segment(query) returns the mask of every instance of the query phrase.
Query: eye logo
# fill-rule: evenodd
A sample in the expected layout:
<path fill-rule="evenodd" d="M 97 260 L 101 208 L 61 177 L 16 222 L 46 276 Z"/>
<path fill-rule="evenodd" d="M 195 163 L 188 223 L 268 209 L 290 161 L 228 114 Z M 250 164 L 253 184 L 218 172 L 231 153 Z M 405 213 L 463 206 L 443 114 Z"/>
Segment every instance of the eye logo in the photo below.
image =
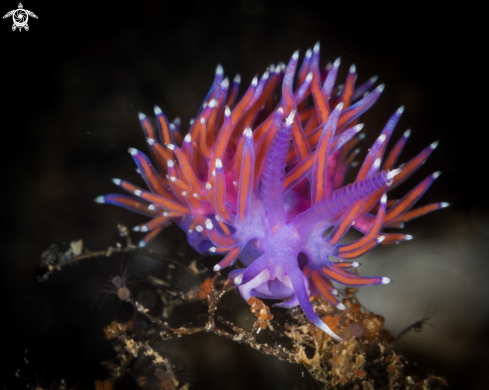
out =
<path fill-rule="evenodd" d="M 30 29 L 27 23 L 29 16 L 33 17 L 37 19 L 39 17 L 32 12 L 23 8 L 23 4 L 19 3 L 18 8 L 9 12 L 3 16 L 3 20 L 11 15 L 13 20 L 12 31 L 14 31 L 18 28 L 20 33 L 23 27 L 27 31 Z"/>

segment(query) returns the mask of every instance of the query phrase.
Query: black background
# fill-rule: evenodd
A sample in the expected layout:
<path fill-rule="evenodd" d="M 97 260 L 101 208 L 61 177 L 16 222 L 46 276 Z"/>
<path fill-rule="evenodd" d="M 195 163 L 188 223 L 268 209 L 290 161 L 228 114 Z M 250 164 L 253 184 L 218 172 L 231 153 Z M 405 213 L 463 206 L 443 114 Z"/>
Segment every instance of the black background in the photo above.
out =
<path fill-rule="evenodd" d="M 11 31 L 11 18 L 0 21 L 1 64 L 2 194 L 1 272 L 2 302 L 2 357 L 0 384 L 11 390 L 24 384 L 13 376 L 18 367 L 30 379 L 34 373 L 42 384 L 61 377 L 88 388 L 105 373 L 98 363 L 112 355 L 100 329 L 114 317 L 112 309 L 102 311 L 93 306 L 94 284 L 103 283 L 121 268 L 121 258 L 102 264 L 92 261 L 56 275 L 48 283 L 36 284 L 29 274 L 47 245 L 82 238 L 89 249 L 102 249 L 119 240 L 115 226 L 119 222 L 132 226 L 145 220 L 120 209 L 93 204 L 95 196 L 115 191 L 109 179 L 115 177 L 138 181 L 127 147 L 145 148 L 137 117 L 139 110 L 150 115 L 154 104 L 158 104 L 169 118 L 181 116 L 184 130 L 199 107 L 211 83 L 216 65 L 220 62 L 229 77 L 241 72 L 244 86 L 273 62 L 287 61 L 297 48 L 303 52 L 320 40 L 322 65 L 342 55 L 341 81 L 351 63 L 356 63 L 360 83 L 377 73 L 386 88 L 378 103 L 365 116 L 369 145 L 388 118 L 400 105 L 407 105 L 395 139 L 409 126 L 414 130 L 403 156 L 412 156 L 433 141 L 441 140 L 438 148 L 412 184 L 437 169 L 444 172 L 423 199 L 423 204 L 433 201 L 448 201 L 454 206 L 412 223 L 410 232 L 421 231 L 427 244 L 440 245 L 436 231 L 445 231 L 451 237 L 468 237 L 467 246 L 478 245 L 477 256 L 462 259 L 472 272 L 462 273 L 451 286 L 461 301 L 471 299 L 469 312 L 460 312 L 456 326 L 440 340 L 444 347 L 461 338 L 464 354 L 442 355 L 434 350 L 406 349 L 426 367 L 447 376 L 452 388 L 479 389 L 488 387 L 489 310 L 486 296 L 487 270 L 487 170 L 486 125 L 482 119 L 487 105 L 485 63 L 481 59 L 486 47 L 478 17 L 482 11 L 465 5 L 458 8 L 420 6 L 408 1 L 387 7 L 365 2 L 360 6 L 348 2 L 276 1 L 243 1 L 215 2 L 202 0 L 189 2 L 143 1 L 134 4 L 46 3 L 33 1 L 23 4 L 40 18 L 29 20 L 30 31 Z M 225 342 L 215 338 L 200 336 L 183 346 L 171 345 L 167 348 L 177 361 L 182 347 L 192 351 L 181 371 L 192 378 L 195 388 L 315 388 L 307 378 L 301 382 L 299 368 L 261 358 L 245 348 L 225 344 L 228 358 L 204 353 Z M 163 237 L 152 247 L 171 255 L 185 246 L 183 234 L 170 229 L 173 240 Z M 451 305 L 440 291 L 440 306 L 451 312 Z M 17 7 L 14 2 L 2 2 L 2 14 Z M 435 272 L 426 279 L 426 286 L 445 276 Z M 425 329 L 429 338 L 443 328 L 443 324 Z M 26 367 L 22 361 L 25 348 L 31 363 Z M 404 301 L 400 293 L 397 305 L 402 312 Z M 420 303 L 426 298 L 422 289 L 418 291 Z M 381 301 L 375 310 L 383 314 Z"/>

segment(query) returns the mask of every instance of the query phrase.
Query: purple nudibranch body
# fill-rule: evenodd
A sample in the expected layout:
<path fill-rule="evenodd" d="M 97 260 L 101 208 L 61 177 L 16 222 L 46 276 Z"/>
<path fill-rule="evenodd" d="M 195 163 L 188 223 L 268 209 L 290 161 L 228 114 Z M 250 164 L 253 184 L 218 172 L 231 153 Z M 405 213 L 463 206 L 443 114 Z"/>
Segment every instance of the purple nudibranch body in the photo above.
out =
<path fill-rule="evenodd" d="M 113 181 L 132 196 L 115 194 L 98 197 L 97 202 L 117 205 L 153 218 L 133 230 L 147 233 L 139 246 L 144 246 L 173 221 L 187 232 L 189 242 L 198 252 L 225 255 L 215 267 L 215 272 L 231 266 L 239 259 L 245 267 L 232 270 L 229 274 L 245 300 L 255 297 L 283 301 L 274 306 L 289 308 L 299 305 L 309 320 L 336 340 L 342 340 L 316 314 L 308 297 L 319 295 L 340 309 L 345 309 L 332 282 L 355 287 L 390 283 L 389 278 L 360 276 L 353 270 L 360 265 L 353 260 L 380 244 L 389 244 L 412 239 L 408 234 L 382 232 L 384 228 L 403 228 L 405 222 L 449 205 L 443 202 L 412 208 L 440 173 L 431 174 L 401 199 L 387 199 L 387 192 L 401 183 L 422 165 L 438 144 L 433 143 L 399 169 L 394 166 L 411 132 L 407 130 L 386 156 L 386 146 L 403 111 L 403 106 L 394 113 L 370 149 L 353 182 L 345 186 L 344 178 L 358 152 L 355 148 L 361 138 L 358 118 L 376 102 L 384 86 L 374 87 L 376 76 L 356 87 L 356 67 L 352 66 L 342 87 L 335 87 L 339 59 L 322 70 L 319 66 L 319 44 L 308 50 L 298 73 L 296 89 L 294 85 L 299 55 L 295 52 L 287 65 L 271 66 L 259 80 L 256 76 L 241 99 L 237 99 L 240 82 L 238 75 L 231 84 L 224 76 L 222 67 L 218 66 L 213 84 L 187 135 L 181 136 L 179 119 L 170 124 L 160 108 L 155 108 L 157 130 L 143 113 L 140 119 L 149 147 L 149 157 L 135 149 L 129 149 L 148 188 L 144 189 L 119 179 Z M 358 241 L 347 243 L 339 243 L 351 227 L 364 234 Z"/>

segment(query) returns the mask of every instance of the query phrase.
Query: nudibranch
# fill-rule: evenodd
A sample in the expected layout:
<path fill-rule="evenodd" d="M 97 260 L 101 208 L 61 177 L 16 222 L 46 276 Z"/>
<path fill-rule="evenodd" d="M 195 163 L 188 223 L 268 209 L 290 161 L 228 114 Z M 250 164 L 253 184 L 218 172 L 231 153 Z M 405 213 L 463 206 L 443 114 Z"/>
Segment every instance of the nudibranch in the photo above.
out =
<path fill-rule="evenodd" d="M 185 137 L 180 133 L 180 119 L 170 123 L 160 108 L 155 107 L 157 130 L 144 114 L 139 117 L 149 148 L 149 157 L 136 149 L 129 150 L 148 189 L 141 188 L 123 180 L 113 179 L 114 183 L 129 192 L 131 196 L 115 194 L 98 197 L 96 202 L 117 205 L 152 218 L 148 223 L 134 227 L 135 231 L 148 232 L 139 245 L 144 246 L 172 221 L 187 232 L 189 243 L 200 253 L 225 255 L 214 268 L 215 272 L 231 266 L 239 259 L 244 267 L 231 270 L 229 274 L 245 300 L 255 297 L 283 301 L 274 306 L 289 308 L 299 305 L 309 320 L 333 338 L 341 340 L 316 314 L 308 297 L 319 295 L 338 308 L 345 309 L 332 282 L 355 287 L 390 283 L 389 278 L 360 276 L 353 270 L 360 265 L 353 260 L 380 244 L 390 244 L 412 239 L 408 234 L 382 232 L 382 228 L 402 228 L 405 222 L 449 205 L 442 202 L 411 209 L 440 173 L 431 174 L 401 199 L 387 199 L 387 193 L 400 184 L 422 165 L 438 144 L 433 143 L 408 162 L 395 169 L 397 160 L 410 134 L 408 129 L 386 156 L 386 146 L 403 111 L 403 106 L 394 113 L 370 149 L 353 182 L 344 186 L 345 175 L 358 152 L 355 147 L 361 139 L 359 117 L 375 103 L 384 88 L 383 84 L 375 87 L 376 76 L 356 87 L 356 67 L 351 65 L 344 85 L 335 87 L 340 59 L 322 69 L 319 65 L 319 43 L 312 50 L 308 50 L 298 72 L 294 89 L 299 53 L 295 52 L 288 64 L 272 65 L 260 78 L 255 77 L 241 99 L 237 99 L 240 80 L 239 74 L 231 84 L 219 65 L 211 89 Z M 351 227 L 362 233 L 362 237 L 355 242 L 341 243 L 342 238 Z"/>

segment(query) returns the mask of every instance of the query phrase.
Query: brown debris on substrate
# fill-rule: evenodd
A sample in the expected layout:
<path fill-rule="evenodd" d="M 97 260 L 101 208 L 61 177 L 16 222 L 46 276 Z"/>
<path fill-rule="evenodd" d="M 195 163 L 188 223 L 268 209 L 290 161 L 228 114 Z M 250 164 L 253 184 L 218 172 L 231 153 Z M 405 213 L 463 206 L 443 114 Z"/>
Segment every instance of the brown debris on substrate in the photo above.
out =
<path fill-rule="evenodd" d="M 322 319 L 332 330 L 343 338 L 345 342 L 339 343 L 307 321 L 298 309 L 294 317 L 299 321 L 297 325 L 286 324 L 285 334 L 294 342 L 295 356 L 296 362 L 306 368 L 317 381 L 323 384 L 325 389 L 353 389 L 357 390 L 384 389 L 407 389 L 412 390 L 439 389 L 447 385 L 444 378 L 419 373 L 416 366 L 407 362 L 403 356 L 397 354 L 393 349 L 394 338 L 390 332 L 383 327 L 385 319 L 381 316 L 364 309 L 355 296 L 355 289 L 347 288 L 342 302 L 348 309 L 342 312 L 323 300 L 314 299 L 312 304 L 317 304 L 316 311 Z M 306 353 L 313 349 L 313 355 Z"/>
<path fill-rule="evenodd" d="M 176 379 L 169 359 L 158 352 L 157 344 L 165 340 L 203 332 L 208 332 L 248 346 L 264 354 L 272 355 L 280 360 L 302 365 L 324 389 L 366 390 L 375 389 L 404 389 L 411 390 L 440 389 L 446 385 L 445 379 L 419 371 L 417 366 L 394 351 L 394 344 L 398 339 L 383 327 L 384 318 L 365 309 L 356 298 L 356 290 L 352 288 L 344 289 L 342 303 L 346 306 L 346 311 L 339 310 L 320 298 L 311 298 L 315 311 L 328 326 L 345 340 L 342 344 L 334 340 L 308 321 L 299 307 L 286 311 L 280 310 L 281 315 L 274 316 L 268 306 L 258 298 L 249 299 L 250 311 L 258 318 L 250 332 L 218 316 L 220 300 L 226 293 L 235 288 L 233 282 L 219 277 L 219 272 L 212 278 L 204 280 L 202 276 L 205 270 L 200 271 L 195 267 L 187 267 L 175 260 L 135 248 L 127 236 L 127 245 L 98 252 L 90 252 L 83 248 L 80 241 L 73 244 L 65 254 L 57 251 L 55 255 L 43 258 L 41 273 L 35 273 L 39 281 L 47 280 L 50 274 L 66 266 L 88 258 L 108 257 L 115 253 L 138 253 L 169 263 L 200 279 L 202 283 L 178 294 L 170 303 L 160 292 L 165 309 L 160 316 L 152 316 L 146 307 L 131 298 L 127 300 L 149 325 L 146 331 L 140 331 L 130 322 L 124 324 L 113 322 L 104 329 L 106 338 L 112 341 L 117 357 L 105 365 L 109 373 L 108 379 L 94 382 L 95 388 L 101 390 L 117 389 L 117 385 L 127 375 L 131 375 L 142 388 L 155 385 L 165 389 L 186 390 L 189 385 Z M 173 307 L 191 301 L 207 302 L 208 311 L 204 325 L 192 327 L 171 328 L 165 320 Z M 404 333 L 412 329 L 420 331 L 428 317 L 406 329 Z M 164 285 L 169 283 L 149 276 L 149 280 L 156 286 Z M 259 341 L 268 338 L 269 343 Z"/>
<path fill-rule="evenodd" d="M 153 345 L 163 340 L 203 332 L 210 332 L 237 342 L 247 344 L 254 349 L 266 354 L 273 355 L 282 360 L 302 365 L 325 389 L 352 389 L 359 390 L 382 389 L 404 389 L 411 390 L 440 389 L 446 384 L 444 378 L 416 373 L 416 366 L 410 364 L 393 350 L 394 336 L 383 327 L 384 318 L 364 309 L 355 297 L 355 289 L 346 289 L 343 303 L 347 309 L 342 312 L 323 300 L 314 298 L 312 302 L 323 321 L 336 333 L 346 340 L 340 344 L 308 321 L 299 308 L 291 310 L 289 318 L 281 323 L 274 322 L 269 308 L 260 299 L 252 298 L 248 303 L 257 320 L 251 332 L 245 330 L 228 322 L 220 321 L 220 327 L 215 323 L 219 300 L 234 286 L 228 279 L 220 290 L 216 288 L 218 274 L 200 285 L 199 297 L 207 300 L 209 309 L 206 324 L 200 327 L 171 329 L 165 325 L 164 329 L 160 328 L 158 336 L 144 341 L 136 341 L 124 331 L 132 329 L 130 324 L 111 324 L 105 330 L 108 339 L 117 339 L 124 347 L 118 349 L 120 365 L 113 365 L 112 382 L 124 375 L 124 368 L 132 358 L 137 358 L 142 350 L 144 356 L 152 356 L 155 360 L 151 364 L 161 364 L 162 357 L 153 349 Z M 271 330 L 271 337 L 287 337 L 290 341 L 287 347 L 257 342 L 257 334 L 267 329 Z M 155 325 L 155 319 L 151 316 L 150 321 Z"/>

